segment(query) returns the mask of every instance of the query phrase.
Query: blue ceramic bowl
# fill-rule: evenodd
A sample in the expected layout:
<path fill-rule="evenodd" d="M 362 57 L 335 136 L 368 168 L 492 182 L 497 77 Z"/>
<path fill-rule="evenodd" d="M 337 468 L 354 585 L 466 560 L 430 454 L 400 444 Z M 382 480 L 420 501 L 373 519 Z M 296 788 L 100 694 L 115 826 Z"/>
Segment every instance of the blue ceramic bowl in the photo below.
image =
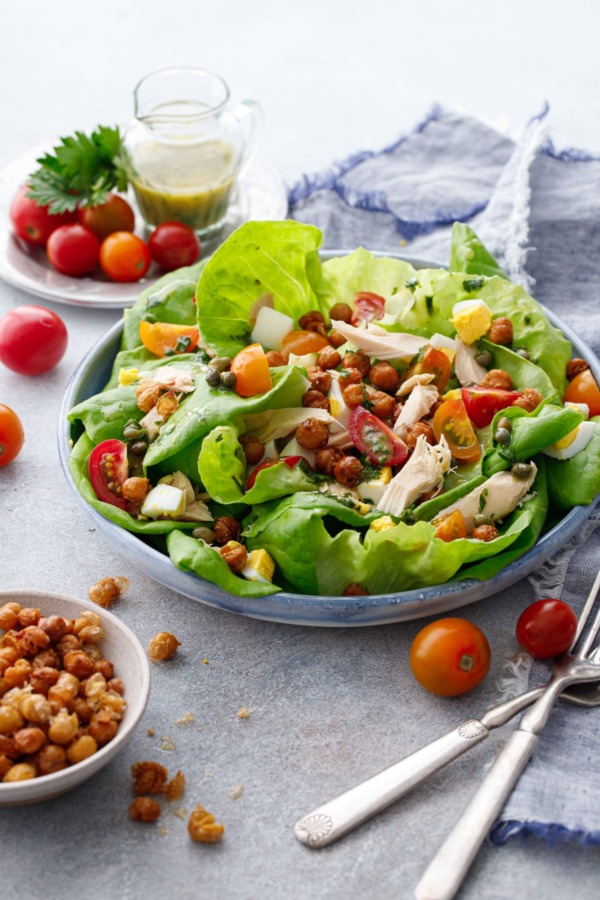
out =
<path fill-rule="evenodd" d="M 177 592 L 210 606 L 248 616 L 281 623 L 321 626 L 361 626 L 392 623 L 444 613 L 495 594 L 528 575 L 561 549 L 580 530 L 600 499 L 589 506 L 574 508 L 554 527 L 540 538 L 533 548 L 488 581 L 467 579 L 407 592 L 354 597 L 319 596 L 282 592 L 259 598 L 244 598 L 233 595 L 193 574 L 178 570 L 166 556 L 132 533 L 126 531 L 103 517 L 87 504 L 79 492 L 70 474 L 67 464 L 73 433 L 66 415 L 74 405 L 101 391 L 109 379 L 115 357 L 120 348 L 123 323 L 118 323 L 105 334 L 82 360 L 69 381 L 60 409 L 58 443 L 62 468 L 76 500 L 97 529 L 116 550 L 152 579 Z M 575 355 L 587 359 L 596 379 L 600 383 L 600 362 L 589 347 L 578 338 L 573 331 L 548 310 L 544 309 L 548 318 L 572 343 Z M 442 266 L 420 260 L 408 259 L 417 268 Z M 322 254 L 326 258 L 345 255 L 346 250 Z"/>

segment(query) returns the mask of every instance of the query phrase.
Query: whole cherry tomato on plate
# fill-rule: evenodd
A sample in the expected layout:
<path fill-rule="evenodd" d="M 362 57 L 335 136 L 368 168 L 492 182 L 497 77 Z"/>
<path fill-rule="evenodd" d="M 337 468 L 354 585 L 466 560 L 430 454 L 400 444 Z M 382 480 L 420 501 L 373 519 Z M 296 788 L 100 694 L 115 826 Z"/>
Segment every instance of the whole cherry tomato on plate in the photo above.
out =
<path fill-rule="evenodd" d="M 197 236 L 192 228 L 182 223 L 174 222 L 163 222 L 153 231 L 148 240 L 148 245 L 152 259 L 165 271 L 172 271 L 176 269 L 194 264 L 200 257 L 201 247 Z"/>
<path fill-rule="evenodd" d="M 465 619 L 450 617 L 437 620 L 424 627 L 415 637 L 410 650 L 410 666 L 416 680 L 427 690 L 439 696 L 456 696 L 466 692 L 477 686 L 484 678 L 489 670 L 491 655 L 489 645 L 485 636 L 477 626 Z"/>
<path fill-rule="evenodd" d="M 15 459 L 22 447 L 24 440 L 24 431 L 20 420 L 16 413 L 9 407 L 0 403 L 0 467 L 5 466 Z"/>
<path fill-rule="evenodd" d="M 116 439 L 109 439 L 99 444 L 92 450 L 89 460 L 89 475 L 91 484 L 99 500 L 125 510 L 126 502 L 122 495 L 122 487 L 129 474 L 126 444 Z"/>
<path fill-rule="evenodd" d="M 98 266 L 100 243 L 94 233 L 80 224 L 64 225 L 53 231 L 48 240 L 47 247 L 47 253 L 49 261 L 58 271 L 67 276 L 80 277 L 91 273 Z"/>
<path fill-rule="evenodd" d="M 66 326 L 60 317 L 51 310 L 38 306 L 21 306 L 7 313 L 0 321 L 0 361 L 13 371 L 27 375 L 38 375 L 53 369 L 62 358 L 66 350 L 68 337 Z"/>
<path fill-rule="evenodd" d="M 10 209 L 11 222 L 16 235 L 31 245 L 45 246 L 51 234 L 59 227 L 66 224 L 77 222 L 77 214 L 73 212 L 51 214 L 47 206 L 40 206 L 34 199 L 27 197 L 28 185 L 22 185 L 12 202 Z"/>
<path fill-rule="evenodd" d="M 520 646 L 534 657 L 542 659 L 553 658 L 567 651 L 570 647 L 577 629 L 577 616 L 571 607 L 562 600 L 553 598 L 545 598 L 534 602 L 524 610 L 518 620 L 516 628 L 516 636 Z"/>
<path fill-rule="evenodd" d="M 127 201 L 117 194 L 109 193 L 105 202 L 96 206 L 80 208 L 78 212 L 78 220 L 80 224 L 88 228 L 102 241 L 110 234 L 119 231 L 126 231 L 133 232 L 135 224 L 135 218 L 133 210 Z"/>
<path fill-rule="evenodd" d="M 591 417 L 600 415 L 600 390 L 593 376 L 592 371 L 588 369 L 579 373 L 568 385 L 564 398 L 566 402 L 583 403 L 588 405 Z"/>
<path fill-rule="evenodd" d="M 100 264 L 102 269 L 108 277 L 115 281 L 122 282 L 135 282 L 142 278 L 147 272 L 151 262 L 151 257 L 148 247 L 141 238 L 127 231 L 117 231 L 105 238 L 100 247 Z"/>

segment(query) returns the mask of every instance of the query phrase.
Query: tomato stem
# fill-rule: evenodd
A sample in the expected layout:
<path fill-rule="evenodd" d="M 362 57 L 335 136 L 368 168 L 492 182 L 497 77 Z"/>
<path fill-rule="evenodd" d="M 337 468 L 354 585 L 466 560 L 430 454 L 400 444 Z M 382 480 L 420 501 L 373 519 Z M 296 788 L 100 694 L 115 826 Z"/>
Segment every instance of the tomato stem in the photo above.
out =
<path fill-rule="evenodd" d="M 460 669 L 465 672 L 469 672 L 473 669 L 475 662 L 474 657 L 469 654 L 462 654 L 459 664 Z"/>

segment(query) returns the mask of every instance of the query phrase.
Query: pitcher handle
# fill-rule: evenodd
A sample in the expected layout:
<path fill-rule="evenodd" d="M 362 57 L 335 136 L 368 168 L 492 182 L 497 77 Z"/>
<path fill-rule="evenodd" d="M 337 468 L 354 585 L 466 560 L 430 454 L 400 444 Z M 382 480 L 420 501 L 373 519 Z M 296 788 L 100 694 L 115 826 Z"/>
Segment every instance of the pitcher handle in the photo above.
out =
<path fill-rule="evenodd" d="M 234 109 L 230 110 L 231 114 L 236 120 L 240 126 L 245 138 L 245 147 L 243 161 L 237 177 L 243 177 L 255 158 L 264 123 L 264 115 L 262 107 L 256 100 L 242 100 Z"/>

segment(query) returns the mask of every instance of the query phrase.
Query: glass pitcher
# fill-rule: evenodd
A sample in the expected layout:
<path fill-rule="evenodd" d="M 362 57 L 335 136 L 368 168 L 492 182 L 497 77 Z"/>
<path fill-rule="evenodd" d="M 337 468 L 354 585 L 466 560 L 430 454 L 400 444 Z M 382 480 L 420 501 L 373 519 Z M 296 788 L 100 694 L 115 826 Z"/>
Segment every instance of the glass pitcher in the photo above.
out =
<path fill-rule="evenodd" d="M 135 118 L 124 134 L 125 164 L 141 215 L 150 229 L 165 221 L 179 221 L 191 226 L 201 238 L 211 237 L 221 229 L 226 219 L 229 201 L 237 179 L 247 166 L 255 152 L 262 118 L 261 107 L 255 101 L 244 101 L 232 109 L 228 109 L 229 87 L 219 76 L 207 71 L 191 68 L 170 68 L 143 77 L 135 89 Z"/>

